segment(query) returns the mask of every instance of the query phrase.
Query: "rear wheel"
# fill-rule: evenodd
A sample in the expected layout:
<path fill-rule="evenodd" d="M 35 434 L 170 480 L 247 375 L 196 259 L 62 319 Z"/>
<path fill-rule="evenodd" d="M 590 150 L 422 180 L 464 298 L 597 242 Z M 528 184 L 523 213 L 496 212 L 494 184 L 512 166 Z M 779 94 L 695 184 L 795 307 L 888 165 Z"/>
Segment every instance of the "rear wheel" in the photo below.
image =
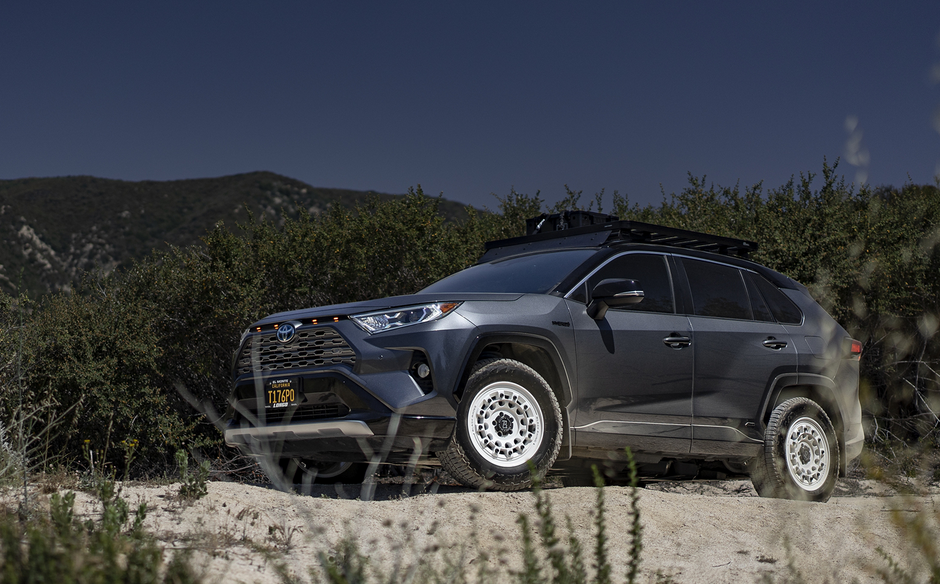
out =
<path fill-rule="evenodd" d="M 437 454 L 442 466 L 457 480 L 466 486 L 474 488 L 488 487 L 498 490 L 513 490 L 525 488 L 532 484 L 532 466 L 537 477 L 543 477 L 558 456 L 562 434 L 561 412 L 557 399 L 545 380 L 532 368 L 511 359 L 493 359 L 479 362 L 471 373 L 458 409 L 456 427 L 446 450 Z"/>
<path fill-rule="evenodd" d="M 755 459 L 751 479 L 760 496 L 824 502 L 830 498 L 836 483 L 840 466 L 839 444 L 832 424 L 827 414 L 817 403 L 807 398 L 800 397 L 788 400 L 780 404 L 773 410 L 765 432 L 763 455 Z"/>

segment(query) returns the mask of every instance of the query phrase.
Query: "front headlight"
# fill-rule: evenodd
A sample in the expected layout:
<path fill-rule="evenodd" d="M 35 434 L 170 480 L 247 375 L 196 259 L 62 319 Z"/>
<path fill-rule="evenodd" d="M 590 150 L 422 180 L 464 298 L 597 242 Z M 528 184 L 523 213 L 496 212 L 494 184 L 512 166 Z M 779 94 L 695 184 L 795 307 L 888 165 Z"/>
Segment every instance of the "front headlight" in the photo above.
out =
<path fill-rule="evenodd" d="M 459 306 L 460 302 L 448 302 L 406 307 L 383 311 L 349 316 L 352 321 L 368 333 L 373 334 L 412 325 L 433 321 L 446 315 Z"/>

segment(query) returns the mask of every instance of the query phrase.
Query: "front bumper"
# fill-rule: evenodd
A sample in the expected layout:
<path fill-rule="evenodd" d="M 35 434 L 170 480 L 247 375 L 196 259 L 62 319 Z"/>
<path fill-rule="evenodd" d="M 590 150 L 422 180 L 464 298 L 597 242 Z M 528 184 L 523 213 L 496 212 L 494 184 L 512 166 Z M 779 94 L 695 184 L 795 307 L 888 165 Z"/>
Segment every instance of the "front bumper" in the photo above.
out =
<path fill-rule="evenodd" d="M 321 437 L 340 437 L 347 438 L 374 437 L 374 433 L 366 423 L 358 420 L 338 421 L 329 420 L 325 421 L 290 424 L 262 427 L 252 427 L 230 428 L 225 431 L 225 441 L 229 446 L 260 445 L 274 441 L 295 441 Z"/>
<path fill-rule="evenodd" d="M 248 456 L 276 458 L 297 457 L 323 461 L 351 461 L 412 462 L 425 461 L 436 452 L 445 449 L 454 427 L 454 418 L 437 418 L 402 416 L 396 414 L 368 422 L 361 420 L 327 420 L 257 427 L 228 427 L 225 432 L 225 441 L 229 446 L 238 447 Z"/>
<path fill-rule="evenodd" d="M 457 381 L 452 355 L 466 354 L 466 344 L 473 340 L 472 325 L 462 318 L 452 317 L 422 328 L 420 337 L 412 330 L 370 336 L 348 321 L 330 322 L 328 327 L 343 337 L 339 340 L 334 336 L 323 337 L 330 343 L 342 344 L 355 352 L 355 358 L 344 357 L 342 362 L 330 362 L 330 352 L 315 354 L 316 363 L 308 356 L 320 338 L 311 334 L 305 346 L 289 356 L 289 347 L 276 347 L 278 363 L 275 367 L 265 370 L 270 349 L 257 338 L 267 333 L 248 334 L 239 351 L 241 373 L 236 378 L 224 433 L 226 443 L 252 456 L 301 457 L 325 461 L 373 460 L 377 453 L 385 461 L 420 459 L 445 448 L 454 428 L 456 411 L 453 389 Z M 294 404 L 283 408 L 268 408 L 264 402 L 269 382 L 275 379 L 282 381 L 289 379 L 299 394 Z M 253 342 L 265 351 L 248 359 L 255 365 L 245 368 L 246 350 Z M 439 343 L 428 348 L 428 329 L 448 329 L 446 334 L 433 336 Z M 417 365 L 424 363 L 431 372 L 430 378 L 423 379 L 416 374 Z M 298 367 L 293 355 L 302 355 L 303 363 L 316 366 Z M 320 331 L 324 327 L 299 327 L 300 331 Z"/>

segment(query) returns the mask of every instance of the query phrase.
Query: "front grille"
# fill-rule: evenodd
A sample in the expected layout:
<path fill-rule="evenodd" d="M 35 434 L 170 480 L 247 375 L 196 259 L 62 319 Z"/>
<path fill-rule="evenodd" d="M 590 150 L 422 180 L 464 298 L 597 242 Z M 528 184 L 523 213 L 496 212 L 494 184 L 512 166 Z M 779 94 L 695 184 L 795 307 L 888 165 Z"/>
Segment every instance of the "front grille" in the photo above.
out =
<path fill-rule="evenodd" d="M 355 353 L 344 339 L 335 329 L 326 327 L 298 330 L 292 342 L 282 343 L 277 340 L 276 333 L 250 335 L 242 347 L 237 364 L 237 376 L 255 371 L 266 372 L 344 364 L 354 367 L 355 361 Z"/>

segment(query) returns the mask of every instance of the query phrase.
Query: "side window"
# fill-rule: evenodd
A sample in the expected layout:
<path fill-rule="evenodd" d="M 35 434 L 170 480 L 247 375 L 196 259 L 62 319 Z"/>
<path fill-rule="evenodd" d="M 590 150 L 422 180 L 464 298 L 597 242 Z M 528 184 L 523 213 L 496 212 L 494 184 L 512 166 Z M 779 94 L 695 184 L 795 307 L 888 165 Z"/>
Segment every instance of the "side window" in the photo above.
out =
<path fill-rule="evenodd" d="M 693 299 L 693 310 L 695 315 L 739 319 L 752 319 L 752 313 L 748 295 L 740 269 L 709 262 L 699 261 L 683 258 L 682 263 L 689 281 Z"/>
<path fill-rule="evenodd" d="M 763 298 L 766 302 L 776 321 L 782 324 L 790 324 L 797 325 L 802 322 L 802 313 L 798 307 L 775 286 L 759 275 L 747 272 L 746 277 L 752 285 L 759 289 Z"/>
<path fill-rule="evenodd" d="M 753 313 L 755 320 L 769 322 L 777 322 L 771 311 L 768 307 L 754 281 L 753 274 L 749 272 L 745 272 L 745 279 Z"/>
<path fill-rule="evenodd" d="M 665 255 L 633 253 L 619 256 L 610 261 L 594 274 L 571 295 L 571 299 L 586 303 L 587 293 L 599 282 L 608 278 L 632 279 L 638 281 L 645 297 L 641 302 L 611 310 L 622 310 L 670 313 L 674 313 L 674 300 L 672 287 Z"/>

